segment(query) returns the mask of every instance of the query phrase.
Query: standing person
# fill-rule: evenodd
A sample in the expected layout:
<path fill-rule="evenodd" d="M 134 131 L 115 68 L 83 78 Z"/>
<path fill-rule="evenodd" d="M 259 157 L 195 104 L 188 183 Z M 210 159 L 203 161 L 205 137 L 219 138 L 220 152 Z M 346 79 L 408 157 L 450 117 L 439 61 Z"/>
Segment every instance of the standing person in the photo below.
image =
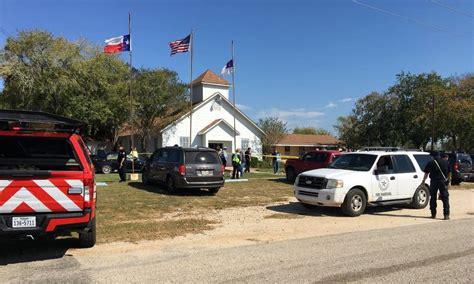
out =
<path fill-rule="evenodd" d="M 245 160 L 245 156 L 243 150 L 240 150 L 239 155 L 240 155 L 240 159 L 241 163 L 239 168 L 240 176 L 241 177 L 245 176 L 244 175 L 245 163 L 246 165 Z"/>
<path fill-rule="evenodd" d="M 118 151 L 117 161 L 118 165 L 118 170 L 120 178 L 120 182 L 125 182 L 126 180 L 126 153 L 123 146 L 121 145 L 120 144 Z"/>
<path fill-rule="evenodd" d="M 138 159 L 139 155 L 138 154 L 137 148 L 135 147 L 131 148 L 130 156 L 131 155 L 133 159 Z"/>
<path fill-rule="evenodd" d="M 237 149 L 232 155 L 232 167 L 233 165 L 232 179 L 239 179 L 240 165 L 241 163 L 239 149 Z"/>
<path fill-rule="evenodd" d="M 280 155 L 280 154 L 276 148 L 272 154 L 272 160 L 274 172 L 274 174 L 278 174 L 279 170 L 279 161 L 281 160 Z"/>
<path fill-rule="evenodd" d="M 251 148 L 249 147 L 245 152 L 245 172 L 251 173 L 250 172 L 251 155 Z"/>
<path fill-rule="evenodd" d="M 439 154 L 436 152 L 431 152 L 432 160 L 427 163 L 424 170 L 425 174 L 422 181 L 421 185 L 424 186 L 426 180 L 429 174 L 430 180 L 430 204 L 431 218 L 436 218 L 437 200 L 437 193 L 439 189 L 441 199 L 443 203 L 443 208 L 444 220 L 449 220 L 450 211 L 449 200 L 448 186 L 451 179 L 451 170 L 449 164 L 447 160 L 447 154 L 444 154 L 442 159 L 439 158 Z"/>
<path fill-rule="evenodd" d="M 219 151 L 219 157 L 221 158 L 222 164 L 225 168 L 227 164 L 227 156 L 226 147 L 225 147 Z"/>

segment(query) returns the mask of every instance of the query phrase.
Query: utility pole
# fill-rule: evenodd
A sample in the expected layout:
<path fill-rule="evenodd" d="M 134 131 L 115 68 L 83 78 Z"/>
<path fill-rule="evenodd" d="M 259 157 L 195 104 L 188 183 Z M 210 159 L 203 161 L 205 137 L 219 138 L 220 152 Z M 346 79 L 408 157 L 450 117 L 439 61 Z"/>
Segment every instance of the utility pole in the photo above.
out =
<path fill-rule="evenodd" d="M 432 97 L 432 123 L 431 143 L 431 151 L 434 151 L 434 147 L 435 131 L 435 96 L 433 92 Z"/>

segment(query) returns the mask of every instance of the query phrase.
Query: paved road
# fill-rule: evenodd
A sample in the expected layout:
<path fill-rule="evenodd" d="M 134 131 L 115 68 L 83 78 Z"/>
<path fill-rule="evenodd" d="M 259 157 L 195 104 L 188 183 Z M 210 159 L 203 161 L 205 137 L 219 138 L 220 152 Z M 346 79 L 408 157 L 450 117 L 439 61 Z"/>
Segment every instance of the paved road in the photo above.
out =
<path fill-rule="evenodd" d="M 133 250 L 122 254 L 100 254 L 93 257 L 64 255 L 61 242 L 57 251 L 29 248 L 18 254 L 0 253 L 0 276 L 1 282 L 21 282 L 28 281 L 55 282 L 59 281 L 84 282 L 98 281 L 103 282 L 279 282 L 374 282 L 388 281 L 405 282 L 474 282 L 474 219 L 470 218 L 394 228 L 334 235 L 210 250 L 206 249 L 185 250 L 176 248 L 136 253 Z"/>

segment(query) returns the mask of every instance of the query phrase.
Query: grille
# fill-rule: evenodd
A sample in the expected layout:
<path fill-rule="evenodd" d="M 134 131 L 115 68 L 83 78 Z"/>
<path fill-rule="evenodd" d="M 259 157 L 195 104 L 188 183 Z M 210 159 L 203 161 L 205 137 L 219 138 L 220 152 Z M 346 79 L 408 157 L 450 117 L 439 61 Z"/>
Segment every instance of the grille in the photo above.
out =
<path fill-rule="evenodd" d="M 307 176 L 300 176 L 298 184 L 299 187 L 311 188 L 316 189 L 322 189 L 326 188 L 327 182 L 328 181 L 324 178 Z"/>
<path fill-rule="evenodd" d="M 299 191 L 298 190 L 299 194 L 304 195 L 316 197 L 318 197 L 319 193 L 317 192 L 312 192 L 300 190 Z"/>

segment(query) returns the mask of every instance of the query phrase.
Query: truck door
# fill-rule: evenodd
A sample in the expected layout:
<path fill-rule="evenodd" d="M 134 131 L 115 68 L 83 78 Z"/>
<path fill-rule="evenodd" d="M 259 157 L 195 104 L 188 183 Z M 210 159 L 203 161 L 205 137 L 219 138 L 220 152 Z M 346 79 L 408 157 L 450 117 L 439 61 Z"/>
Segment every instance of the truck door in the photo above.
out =
<path fill-rule="evenodd" d="M 372 175 L 372 200 L 376 202 L 386 200 L 397 199 L 398 180 L 395 174 L 391 155 L 384 155 L 379 157 L 376 164 L 375 170 Z"/>
<path fill-rule="evenodd" d="M 392 155 L 393 159 L 395 168 L 395 174 L 398 181 L 398 198 L 411 198 L 414 194 L 418 186 L 420 185 L 422 178 L 421 174 L 417 173 L 413 164 L 408 155 Z"/>

